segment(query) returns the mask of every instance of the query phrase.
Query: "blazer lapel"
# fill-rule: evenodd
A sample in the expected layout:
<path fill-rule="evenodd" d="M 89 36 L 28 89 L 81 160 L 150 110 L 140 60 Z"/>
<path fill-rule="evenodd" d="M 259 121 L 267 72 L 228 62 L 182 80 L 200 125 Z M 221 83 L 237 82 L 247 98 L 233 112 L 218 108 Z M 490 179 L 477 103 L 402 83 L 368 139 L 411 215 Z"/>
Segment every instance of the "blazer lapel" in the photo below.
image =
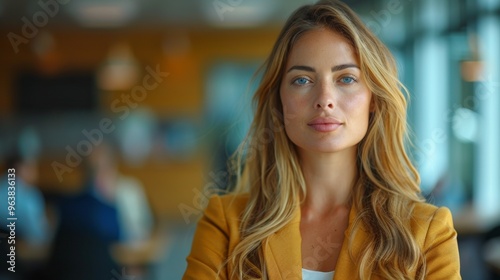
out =
<path fill-rule="evenodd" d="M 357 211 L 352 207 L 350 211 L 349 218 L 349 224 L 348 228 L 345 232 L 344 241 L 337 262 L 335 270 L 334 279 L 358 279 L 358 275 L 353 275 L 357 270 L 357 262 L 353 258 L 359 255 L 364 245 L 367 238 L 367 232 L 361 225 L 358 229 L 355 237 L 351 237 L 352 228 L 353 228 L 353 223 L 357 215 Z M 350 241 L 352 244 L 352 256 L 350 253 L 348 248 Z M 350 238 L 354 239 L 351 241 Z"/>
<path fill-rule="evenodd" d="M 281 279 L 302 279 L 302 273 L 301 246 L 300 223 L 300 209 L 299 206 L 291 222 L 268 239 L 267 245 L 265 245 L 264 255 L 268 274 L 270 280 Z"/>

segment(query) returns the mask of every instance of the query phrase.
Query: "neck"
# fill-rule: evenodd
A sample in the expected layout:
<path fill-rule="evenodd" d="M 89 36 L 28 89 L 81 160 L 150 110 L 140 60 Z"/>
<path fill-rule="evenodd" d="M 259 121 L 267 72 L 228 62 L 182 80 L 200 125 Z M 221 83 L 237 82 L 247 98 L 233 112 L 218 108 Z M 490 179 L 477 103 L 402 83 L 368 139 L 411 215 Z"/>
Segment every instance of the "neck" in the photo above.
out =
<path fill-rule="evenodd" d="M 305 181 L 307 194 L 303 206 L 314 212 L 324 213 L 343 207 L 349 207 L 350 194 L 358 176 L 356 160 L 357 149 L 353 148 L 333 153 L 312 153 L 308 151 L 300 151 L 301 166 Z"/>

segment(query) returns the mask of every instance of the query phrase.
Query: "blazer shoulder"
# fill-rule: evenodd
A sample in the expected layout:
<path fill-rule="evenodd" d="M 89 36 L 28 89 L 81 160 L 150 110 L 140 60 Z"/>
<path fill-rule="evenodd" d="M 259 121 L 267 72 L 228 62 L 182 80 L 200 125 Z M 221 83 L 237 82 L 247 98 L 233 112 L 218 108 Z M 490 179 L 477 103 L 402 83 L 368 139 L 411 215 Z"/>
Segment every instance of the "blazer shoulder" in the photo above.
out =
<path fill-rule="evenodd" d="M 246 204 L 249 198 L 249 193 L 227 193 L 229 194 L 215 195 L 215 196 L 219 197 L 220 200 L 223 205 L 227 207 L 231 207 L 246 206 Z"/>
<path fill-rule="evenodd" d="M 240 216 L 246 205 L 248 198 L 244 195 L 236 195 L 232 194 L 223 196 L 215 195 L 210 197 L 207 204 L 202 217 L 198 222 L 192 243 L 191 252 L 187 258 L 188 266 L 184 275 L 183 279 L 216 279 L 219 275 L 221 279 L 227 279 L 227 268 L 221 270 L 224 264 L 239 240 L 239 232 Z"/>
<path fill-rule="evenodd" d="M 453 221 L 451 211 L 445 207 L 440 207 L 427 203 L 417 203 L 414 208 L 412 218 L 412 228 L 418 240 L 423 246 L 424 248 L 430 245 L 429 242 L 433 242 L 431 237 L 438 235 L 457 235 L 453 225 Z"/>
<path fill-rule="evenodd" d="M 416 203 L 413 212 L 412 217 L 414 221 L 420 224 L 428 224 L 434 221 L 439 220 L 443 222 L 452 221 L 452 216 L 450 210 L 446 207 L 438 207 L 434 205 L 427 203 Z"/>
<path fill-rule="evenodd" d="M 422 219 L 425 220 L 431 218 L 439 208 L 436 206 L 432 204 L 424 202 L 417 202 L 419 203 L 415 203 L 415 206 L 413 212 L 413 217 L 420 220 Z"/>
<path fill-rule="evenodd" d="M 414 209 L 414 214 L 413 229 L 417 239 L 422 247 L 422 251 L 426 260 L 426 279 L 461 279 L 460 274 L 460 262 L 456 230 L 454 229 L 451 211 L 445 207 L 438 207 L 424 203 L 418 203 Z"/>
<path fill-rule="evenodd" d="M 212 213 L 217 213 L 216 215 L 219 219 L 225 217 L 226 221 L 230 227 L 235 226 L 239 226 L 239 222 L 241 214 L 244 210 L 247 204 L 249 197 L 248 193 L 238 194 L 231 193 L 231 194 L 218 195 L 214 195 L 209 198 L 208 204 L 205 210 L 205 215 Z"/>

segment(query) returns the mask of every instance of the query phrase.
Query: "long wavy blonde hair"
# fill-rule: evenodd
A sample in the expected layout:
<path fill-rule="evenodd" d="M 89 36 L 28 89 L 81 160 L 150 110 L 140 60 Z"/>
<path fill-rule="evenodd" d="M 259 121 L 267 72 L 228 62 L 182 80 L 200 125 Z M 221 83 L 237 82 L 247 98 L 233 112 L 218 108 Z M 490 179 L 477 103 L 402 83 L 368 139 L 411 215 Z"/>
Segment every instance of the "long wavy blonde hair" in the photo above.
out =
<path fill-rule="evenodd" d="M 358 163 L 359 175 L 351 195 L 351 203 L 358 213 L 351 236 L 361 227 L 371 234 L 360 256 L 355 256 L 359 266 L 358 275 L 360 279 L 369 279 L 375 274 L 385 279 L 409 279 L 408 275 L 415 274 L 419 280 L 425 277 L 425 259 L 411 231 L 409 222 L 415 203 L 423 201 L 419 190 L 420 179 L 404 148 L 407 140 L 406 106 L 406 90 L 398 79 L 395 62 L 390 52 L 378 38 L 369 30 L 352 10 L 340 1 L 331 0 L 301 7 L 286 22 L 270 55 L 261 69 L 263 73 L 262 80 L 254 96 L 256 107 L 255 116 L 248 135 L 233 158 L 236 177 L 235 192 L 249 192 L 249 201 L 242 215 L 240 228 L 241 240 L 230 255 L 226 264 L 232 267 L 231 279 L 267 279 L 263 248 L 271 234 L 279 230 L 289 223 L 306 192 L 305 182 L 294 146 L 284 131 L 284 120 L 279 90 L 286 62 L 291 49 L 301 36 L 312 29 L 328 28 L 344 36 L 352 45 L 358 57 L 363 77 L 372 93 L 375 109 L 371 117 L 366 135 L 358 145 Z"/>

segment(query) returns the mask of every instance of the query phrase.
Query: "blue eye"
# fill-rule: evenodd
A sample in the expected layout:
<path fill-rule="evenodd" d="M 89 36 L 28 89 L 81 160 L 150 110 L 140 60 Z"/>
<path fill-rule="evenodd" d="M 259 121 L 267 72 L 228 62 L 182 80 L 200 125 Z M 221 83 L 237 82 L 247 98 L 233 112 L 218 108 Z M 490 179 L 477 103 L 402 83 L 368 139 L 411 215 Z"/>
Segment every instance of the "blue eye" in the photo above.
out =
<path fill-rule="evenodd" d="M 352 78 L 354 77 L 347 76 L 346 77 L 342 77 L 340 80 L 342 83 L 347 84 L 351 84 L 357 81 L 355 80 L 357 79 Z"/>
<path fill-rule="evenodd" d="M 293 82 L 293 84 L 300 85 L 305 85 L 310 82 L 310 80 L 304 77 L 302 77 L 295 79 Z"/>

